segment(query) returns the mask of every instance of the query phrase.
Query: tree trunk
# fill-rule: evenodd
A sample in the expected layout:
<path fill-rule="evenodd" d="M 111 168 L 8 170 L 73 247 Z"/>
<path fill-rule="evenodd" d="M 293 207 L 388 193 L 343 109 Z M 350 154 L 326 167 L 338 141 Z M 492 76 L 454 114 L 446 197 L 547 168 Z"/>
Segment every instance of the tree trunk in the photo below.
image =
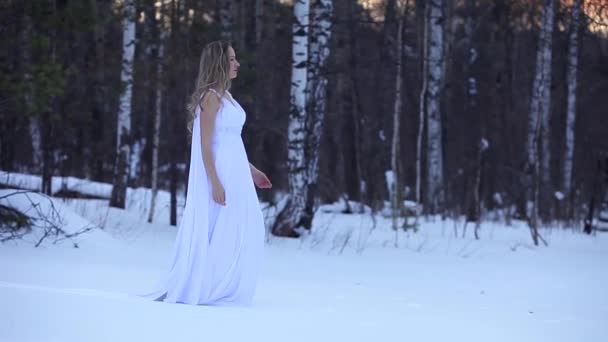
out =
<path fill-rule="evenodd" d="M 117 124 L 116 159 L 114 174 L 114 182 L 110 202 L 110 206 L 124 209 L 126 202 L 126 194 L 129 171 L 130 148 L 131 138 L 131 108 L 132 94 L 133 72 L 133 61 L 135 49 L 135 40 L 136 18 L 135 5 L 133 0 L 128 0 L 124 2 L 123 16 L 123 63 L 121 77 L 121 81 L 125 88 L 121 94 L 120 105 Z"/>
<path fill-rule="evenodd" d="M 572 193 L 572 175 L 575 140 L 576 106 L 577 95 L 576 97 L 578 64 L 578 49 L 579 41 L 578 36 L 580 24 L 581 0 L 573 0 L 572 8 L 569 38 L 567 80 L 568 88 L 566 130 L 566 148 L 563 163 L 563 179 L 562 188 L 570 203 L 567 207 L 571 207 Z"/>
<path fill-rule="evenodd" d="M 363 156 L 362 149 L 362 137 L 360 101 L 358 88 L 359 84 L 356 72 L 349 72 L 350 82 L 350 95 L 351 111 L 354 129 L 353 132 L 353 140 L 356 178 L 357 182 L 357 199 L 360 203 L 359 210 L 360 214 L 364 212 L 364 204 L 367 197 L 367 187 L 363 175 L 362 160 Z M 352 1 L 349 5 L 349 43 L 350 47 L 349 60 L 349 70 L 357 70 L 358 65 L 357 60 L 357 34 L 355 20 L 358 18 L 357 14 L 358 5 Z"/>
<path fill-rule="evenodd" d="M 477 106 L 477 80 L 475 72 L 473 70 L 477 57 L 477 49 L 474 40 L 474 29 L 476 25 L 475 0 L 467 0 L 466 4 L 468 13 L 465 22 L 464 30 L 465 32 L 465 49 L 467 52 L 467 59 L 465 77 L 466 90 L 467 95 L 466 108 L 467 113 L 479 113 L 479 118 L 480 130 L 474 134 L 470 134 L 475 138 L 470 140 L 473 145 L 477 148 L 472 148 L 476 156 L 474 169 L 473 184 L 469 189 L 465 189 L 465 193 L 472 193 L 473 201 L 464 205 L 469 205 L 467 212 L 467 222 L 478 222 L 480 205 L 481 162 L 481 157 L 483 150 L 481 149 L 482 143 L 485 139 L 482 133 L 481 126 L 481 122 L 484 118 L 483 111 L 478 111 Z M 471 197 L 466 196 L 467 199 Z"/>
<path fill-rule="evenodd" d="M 534 163 L 536 159 L 536 154 L 539 154 L 539 188 L 539 198 L 542 202 L 536 204 L 540 213 L 546 218 L 548 213 L 547 208 L 549 199 L 547 194 L 550 193 L 547 189 L 551 186 L 550 181 L 550 170 L 549 127 L 551 96 L 551 72 L 552 50 L 552 37 L 554 18 L 554 0 L 544 0 L 544 9 L 542 25 L 539 35 L 537 52 L 535 77 L 532 92 L 528 130 L 527 148 L 528 150 L 528 168 L 535 169 Z M 536 131 L 537 127 L 539 130 L 538 134 Z M 537 123 L 540 119 L 540 125 Z M 538 137 L 537 141 L 533 140 Z"/>
<path fill-rule="evenodd" d="M 428 184 L 427 193 L 427 212 L 431 214 L 436 214 L 439 210 L 439 205 L 443 203 L 443 174 L 442 129 L 441 112 L 440 107 L 442 91 L 441 87 L 444 77 L 444 2 L 443 0 L 429 0 L 426 5 L 430 7 L 428 12 L 429 16 L 427 18 L 429 24 L 427 72 L 427 88 L 425 94 L 425 107 L 427 123 L 427 171 L 428 175 L 427 180 Z"/>
<path fill-rule="evenodd" d="M 160 131 L 160 125 L 162 114 L 162 104 L 164 85 L 163 71 L 164 65 L 164 45 L 166 33 L 166 27 L 164 23 L 165 18 L 163 14 L 165 12 L 162 3 L 157 12 L 159 35 L 157 50 L 156 77 L 156 87 L 155 106 L 154 125 L 152 149 L 151 188 L 152 192 L 148 222 L 152 222 L 153 220 L 158 189 L 158 161 L 159 153 Z"/>
<path fill-rule="evenodd" d="M 307 118 L 306 107 L 307 74 L 308 64 L 308 36 L 310 4 L 308 0 L 294 0 L 294 20 L 292 30 L 292 64 L 291 91 L 287 146 L 288 150 L 288 175 L 289 197 L 286 205 L 277 217 L 272 229 L 273 234 L 280 236 L 299 237 L 298 229 L 301 229 L 305 214 L 308 187 L 307 170 L 305 159 L 306 125 Z"/>
<path fill-rule="evenodd" d="M 603 161 L 601 168 L 601 186 L 599 186 L 599 210 L 596 227 L 594 227 L 597 231 L 608 232 L 608 156 L 604 154 Z"/>
<path fill-rule="evenodd" d="M 422 145 L 424 132 L 426 113 L 425 105 L 428 89 L 428 74 L 429 42 L 429 29 L 430 25 L 429 20 L 430 7 L 427 3 L 424 8 L 423 31 L 421 42 L 422 48 L 422 54 L 421 58 L 422 62 L 422 76 L 421 74 L 422 83 L 419 104 L 420 107 L 419 116 L 416 149 L 416 202 L 419 206 L 422 202 L 421 192 L 422 178 Z"/>
<path fill-rule="evenodd" d="M 399 13 L 398 23 L 397 38 L 395 46 L 396 50 L 396 61 L 395 95 L 393 115 L 393 130 L 391 154 L 391 166 L 393 173 L 392 189 L 391 194 L 392 212 L 392 229 L 398 231 L 398 218 L 401 211 L 402 196 L 400 181 L 400 175 L 401 175 L 399 163 L 400 146 L 400 126 L 403 100 L 402 91 L 403 77 L 402 73 L 403 39 L 404 11 L 402 4 L 398 4 L 397 12 Z"/>
<path fill-rule="evenodd" d="M 45 110 L 42 114 L 41 124 L 42 136 L 42 173 L 41 192 L 47 195 L 52 195 L 52 177 L 55 166 L 53 153 L 54 147 L 52 136 L 53 136 L 53 123 L 51 119 L 51 112 Z"/>
<path fill-rule="evenodd" d="M 327 87 L 326 64 L 330 53 L 329 42 L 331 35 L 331 22 L 333 11 L 333 0 L 314 0 L 311 10 L 311 23 L 309 57 L 309 66 L 307 74 L 307 116 L 308 120 L 307 129 L 307 145 L 305 149 L 308 187 L 306 205 L 303 226 L 307 229 L 311 228 L 315 207 L 315 199 L 317 195 L 318 184 L 320 144 L 327 105 Z"/>
<path fill-rule="evenodd" d="M 89 134 L 92 140 L 92 145 L 90 159 L 91 179 L 103 179 L 104 173 L 104 153 L 105 149 L 104 142 L 104 123 L 110 120 L 108 117 L 110 113 L 107 96 L 107 86 L 105 60 L 105 45 L 106 47 L 105 20 L 100 19 L 110 17 L 111 8 L 109 3 L 100 3 L 96 0 L 90 0 L 90 5 L 92 9 L 92 15 L 96 18 L 100 18 L 96 21 L 93 32 L 95 51 L 94 50 L 95 70 L 94 75 L 91 75 L 93 79 L 93 97 L 91 113 L 92 113 L 92 123 Z"/>
<path fill-rule="evenodd" d="M 170 25 L 170 35 L 168 43 L 167 56 L 168 61 L 178 60 L 181 56 L 179 52 L 181 50 L 180 41 L 180 34 L 179 36 L 181 21 L 179 20 L 183 6 L 183 0 L 171 0 Z M 170 225 L 177 226 L 177 194 L 179 182 L 178 158 L 180 149 L 175 144 L 171 144 L 170 148 L 169 173 L 170 209 Z M 174 92 L 167 95 L 167 99 L 169 105 L 168 109 L 177 107 L 178 89 L 177 84 L 179 77 L 179 68 L 173 64 L 171 69 L 167 68 L 168 78 L 167 82 Z M 169 134 L 171 141 L 179 141 L 180 134 L 183 134 L 183 129 L 177 123 L 177 117 L 173 117 L 169 122 Z"/>

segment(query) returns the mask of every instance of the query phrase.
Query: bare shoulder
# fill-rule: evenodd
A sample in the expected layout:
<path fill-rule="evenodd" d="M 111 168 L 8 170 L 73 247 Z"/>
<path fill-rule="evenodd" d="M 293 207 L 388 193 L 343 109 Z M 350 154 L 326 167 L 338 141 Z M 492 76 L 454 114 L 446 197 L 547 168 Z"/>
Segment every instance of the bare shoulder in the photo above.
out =
<path fill-rule="evenodd" d="M 207 91 L 201 98 L 200 104 L 202 111 L 205 115 L 212 115 L 216 114 L 221 104 L 221 99 L 215 91 Z"/>

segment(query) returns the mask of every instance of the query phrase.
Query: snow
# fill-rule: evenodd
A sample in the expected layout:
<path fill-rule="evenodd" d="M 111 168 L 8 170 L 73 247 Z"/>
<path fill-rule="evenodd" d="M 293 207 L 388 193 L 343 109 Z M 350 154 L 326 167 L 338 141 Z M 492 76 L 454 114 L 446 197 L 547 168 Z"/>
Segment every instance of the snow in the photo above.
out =
<path fill-rule="evenodd" d="M 481 150 L 482 152 L 487 150 L 490 147 L 489 142 L 486 138 L 482 138 L 480 142 Z"/>
<path fill-rule="evenodd" d="M 523 223 L 516 221 L 510 226 L 495 222 L 483 222 L 480 232 L 481 240 L 473 240 L 472 225 L 462 239 L 463 221 L 445 221 L 433 217 L 422 221 L 418 233 L 393 232 L 389 218 L 364 214 L 348 215 L 332 210 L 317 210 L 312 232 L 299 239 L 268 237 L 263 268 L 254 305 L 246 308 L 205 307 L 145 301 L 130 295 L 148 289 L 166 267 L 177 229 L 166 224 L 168 212 L 153 224 L 148 224 L 141 205 L 133 204 L 125 210 L 109 208 L 107 199 L 60 199 L 34 195 L 60 208 L 64 221 L 72 230 L 88 223 L 105 227 L 76 237 L 79 249 L 69 243 L 45 244 L 35 249 L 30 238 L 0 244 L 0 341 L 366 341 L 605 341 L 608 336 L 608 267 L 608 234 L 586 235 L 572 229 L 544 228 L 540 231 L 550 247 L 532 247 L 529 232 Z M 131 204 L 141 200 L 137 191 L 129 191 L 127 199 Z M 24 201 L 13 196 L 10 203 L 19 207 Z"/>
<path fill-rule="evenodd" d="M 62 177 L 54 176 L 52 179 L 52 184 L 53 194 L 63 189 L 73 191 L 85 195 L 95 197 L 102 199 L 110 199 L 112 187 L 112 184 L 98 182 L 72 177 Z M 152 193 L 150 188 L 127 188 L 127 210 L 134 215 L 138 215 L 142 220 L 147 217 Z M 41 176 L 10 172 L 0 171 L 0 184 L 10 187 L 27 190 L 38 191 L 41 187 Z M 157 201 L 155 213 L 155 220 L 162 217 L 169 221 L 170 205 L 170 193 L 166 191 L 159 191 L 157 196 Z M 185 201 L 183 194 L 178 195 L 178 215 L 180 215 Z M 105 214 L 108 210 L 103 210 L 96 213 L 99 214 Z M 92 201 L 88 200 L 81 203 L 87 203 Z"/>

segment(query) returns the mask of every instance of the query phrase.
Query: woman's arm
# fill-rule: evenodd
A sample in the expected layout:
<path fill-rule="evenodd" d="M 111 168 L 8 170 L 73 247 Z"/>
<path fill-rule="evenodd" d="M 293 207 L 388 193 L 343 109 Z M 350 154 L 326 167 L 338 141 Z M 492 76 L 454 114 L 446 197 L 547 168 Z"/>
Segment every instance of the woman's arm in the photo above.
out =
<path fill-rule="evenodd" d="M 215 165 L 213 151 L 211 146 L 216 118 L 220 105 L 220 101 L 217 95 L 209 91 L 203 98 L 200 104 L 201 108 L 200 128 L 201 134 L 201 147 L 203 162 L 209 179 L 213 187 L 213 196 L 215 201 L 221 204 L 225 204 L 225 195 L 223 187 L 219 179 Z"/>
<path fill-rule="evenodd" d="M 272 187 L 272 184 L 267 176 L 262 172 L 256 168 L 253 164 L 249 163 L 250 170 L 254 184 L 260 188 L 267 189 Z"/>
<path fill-rule="evenodd" d="M 250 171 L 252 175 L 253 175 L 255 171 L 260 171 L 251 163 L 249 163 Z"/>

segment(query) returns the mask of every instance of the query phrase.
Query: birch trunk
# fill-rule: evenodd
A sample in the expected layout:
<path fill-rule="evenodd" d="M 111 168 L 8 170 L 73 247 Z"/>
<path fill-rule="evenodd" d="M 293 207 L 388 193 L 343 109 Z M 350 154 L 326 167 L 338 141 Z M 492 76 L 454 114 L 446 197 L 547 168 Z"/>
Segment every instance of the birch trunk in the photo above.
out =
<path fill-rule="evenodd" d="M 152 192 L 148 222 L 152 223 L 154 215 L 156 201 L 158 190 L 158 162 L 160 135 L 160 126 L 162 114 L 163 85 L 164 63 L 164 45 L 166 34 L 166 27 L 164 24 L 165 17 L 163 16 L 164 8 L 162 3 L 156 14 L 159 31 L 158 47 L 156 69 L 156 92 L 155 105 L 154 126 L 154 130 L 152 146 L 152 159 L 151 182 L 151 186 Z"/>
<path fill-rule="evenodd" d="M 545 7 L 544 24 L 546 33 L 542 51 L 543 57 L 542 69 L 544 86 L 542 88 L 541 110 L 540 112 L 542 120 L 541 137 L 542 141 L 541 145 L 542 151 L 540 156 L 541 166 L 540 174 L 541 186 L 541 197 L 543 200 L 543 206 L 541 206 L 541 211 L 545 216 L 547 213 L 546 208 L 548 208 L 551 190 L 552 186 L 551 182 L 550 163 L 550 139 L 551 95 L 552 69 L 552 41 L 554 21 L 554 0 L 546 0 Z"/>
<path fill-rule="evenodd" d="M 425 104 L 428 88 L 428 61 L 429 53 L 428 49 L 429 27 L 429 20 L 430 6 L 425 5 L 424 10 L 422 45 L 423 46 L 422 53 L 422 81 L 421 92 L 419 102 L 420 107 L 419 114 L 419 121 L 417 137 L 416 156 L 416 202 L 418 206 L 422 203 L 421 193 L 422 175 L 422 143 L 424 132 L 426 112 Z"/>
<path fill-rule="evenodd" d="M 539 189 L 540 194 L 538 198 L 543 200 L 543 208 L 547 198 L 542 195 L 550 184 L 550 168 L 549 129 L 551 94 L 551 72 L 552 50 L 552 37 L 554 18 L 554 0 L 544 0 L 544 10 L 542 24 L 539 35 L 536 62 L 536 67 L 531 99 L 527 143 L 527 148 L 528 168 L 534 172 L 538 168 L 540 182 Z M 540 164 L 537 168 L 534 163 L 538 160 Z M 538 207 L 540 203 L 536 203 L 534 207 Z M 545 209 L 539 211 L 546 213 Z"/>
<path fill-rule="evenodd" d="M 400 176 L 399 158 L 400 150 L 400 120 L 402 109 L 402 86 L 403 82 L 402 71 L 402 57 L 403 35 L 402 35 L 404 20 L 404 15 L 403 10 L 400 5 L 398 9 L 399 14 L 396 47 L 396 67 L 395 90 L 395 96 L 393 116 L 393 130 L 391 154 L 391 167 L 393 171 L 393 178 L 391 195 L 392 211 L 392 229 L 398 231 L 398 221 L 401 205 Z"/>
<path fill-rule="evenodd" d="M 309 0 L 295 0 L 294 5 L 294 20 L 292 30 L 293 37 L 292 44 L 292 69 L 290 99 L 290 108 L 288 130 L 288 140 L 287 144 L 288 152 L 287 162 L 288 166 L 288 176 L 289 198 L 286 205 L 277 217 L 272 229 L 272 234 L 280 236 L 298 237 L 304 216 L 307 197 L 307 170 L 305 160 L 306 123 L 307 119 L 306 106 L 307 73 L 308 63 L 308 35 L 310 4 Z"/>
<path fill-rule="evenodd" d="M 570 198 L 572 189 L 572 178 L 573 160 L 575 141 L 576 105 L 577 95 L 576 97 L 578 62 L 578 47 L 579 41 L 578 36 L 580 24 L 581 0 L 574 0 L 572 7 L 570 30 L 569 36 L 568 59 L 567 80 L 568 88 L 567 109 L 566 134 L 566 148 L 563 167 L 563 179 L 562 190 Z"/>
<path fill-rule="evenodd" d="M 315 206 L 314 202 L 317 194 L 318 182 L 320 145 L 327 103 L 327 79 L 325 67 L 330 53 L 329 42 L 331 35 L 331 19 L 333 12 L 333 0 L 314 0 L 311 9 L 311 19 L 309 57 L 309 65 L 307 75 L 307 116 L 308 120 L 307 131 L 306 161 L 307 173 L 307 183 L 308 189 L 304 219 L 302 223 L 304 228 L 311 229 Z"/>
<path fill-rule="evenodd" d="M 439 209 L 439 205 L 443 202 L 443 168 L 442 145 L 442 127 L 440 106 L 442 91 L 441 87 L 444 77 L 444 70 L 443 66 L 444 60 L 444 0 L 429 0 L 426 5 L 430 7 L 427 19 L 429 22 L 428 33 L 428 37 L 427 82 L 426 80 L 427 87 L 425 95 L 425 107 L 427 123 L 427 147 L 428 151 L 427 166 L 428 181 L 427 195 L 428 213 L 433 214 L 437 213 Z"/>
<path fill-rule="evenodd" d="M 133 0 L 127 0 L 124 2 L 123 35 L 123 63 L 121 75 L 121 81 L 124 86 L 124 89 L 121 94 L 117 125 L 116 158 L 113 187 L 110 202 L 110 206 L 125 209 L 126 193 L 129 171 L 131 116 L 132 87 L 133 75 L 133 61 L 135 49 L 135 32 L 136 28 L 135 17 L 135 5 Z"/>

